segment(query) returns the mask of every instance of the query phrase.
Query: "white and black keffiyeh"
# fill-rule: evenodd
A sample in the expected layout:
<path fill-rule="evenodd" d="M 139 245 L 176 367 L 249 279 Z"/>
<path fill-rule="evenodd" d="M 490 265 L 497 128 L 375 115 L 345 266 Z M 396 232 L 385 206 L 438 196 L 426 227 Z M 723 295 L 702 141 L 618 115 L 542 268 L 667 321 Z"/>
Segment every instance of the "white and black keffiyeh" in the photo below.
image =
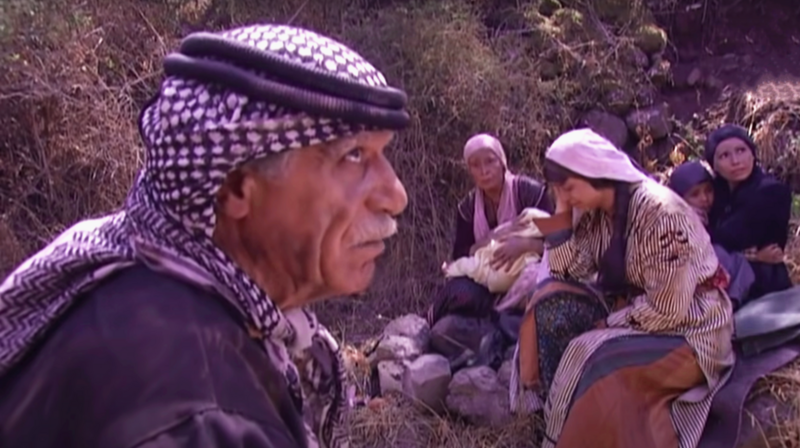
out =
<path fill-rule="evenodd" d="M 63 315 L 77 297 L 94 287 L 99 281 L 135 263 L 143 263 L 219 293 L 240 308 L 249 325 L 262 335 L 266 351 L 285 375 L 296 402 L 307 419 L 309 446 L 346 447 L 346 436 L 339 430 L 344 401 L 341 364 L 337 344 L 312 313 L 301 309 L 283 314 L 254 282 L 214 245 L 211 239 L 215 224 L 214 199 L 228 173 L 246 163 L 273 153 L 334 140 L 373 126 L 352 121 L 306 113 L 302 108 L 291 108 L 243 94 L 221 84 L 177 76 L 167 76 L 154 100 L 144 109 L 139 122 L 146 149 L 146 163 L 127 199 L 123 210 L 113 215 L 76 224 L 20 266 L 0 286 L 0 375 L 7 373 L 58 316 Z M 215 35 L 344 79 L 356 84 L 379 88 L 387 85 L 383 75 L 352 50 L 328 38 L 303 29 L 277 25 L 260 25 L 236 29 Z"/>

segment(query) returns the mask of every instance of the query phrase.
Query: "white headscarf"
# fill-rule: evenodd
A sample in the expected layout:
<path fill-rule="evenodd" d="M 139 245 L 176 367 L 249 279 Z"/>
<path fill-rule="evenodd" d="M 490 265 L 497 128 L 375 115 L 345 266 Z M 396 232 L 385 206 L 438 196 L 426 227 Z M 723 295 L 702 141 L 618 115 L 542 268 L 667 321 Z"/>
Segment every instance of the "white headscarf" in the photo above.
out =
<path fill-rule="evenodd" d="M 468 162 L 470 157 L 480 150 L 487 149 L 493 152 L 503 166 L 504 171 L 503 188 L 496 213 L 496 219 L 497 225 L 512 221 L 520 213 L 516 208 L 516 192 L 514 188 L 516 177 L 508 168 L 507 159 L 503 146 L 497 138 L 488 134 L 479 134 L 470 138 L 465 145 L 463 152 L 464 161 Z M 479 241 L 486 237 L 491 231 L 485 212 L 485 203 L 484 192 L 479 188 L 475 188 L 473 216 L 473 230 L 475 241 Z"/>
<path fill-rule="evenodd" d="M 546 152 L 545 157 L 563 167 L 575 173 L 590 179 L 605 179 L 632 183 L 650 180 L 648 176 L 637 168 L 626 154 L 615 147 L 610 141 L 588 128 L 569 131 L 563 134 L 554 141 Z"/>

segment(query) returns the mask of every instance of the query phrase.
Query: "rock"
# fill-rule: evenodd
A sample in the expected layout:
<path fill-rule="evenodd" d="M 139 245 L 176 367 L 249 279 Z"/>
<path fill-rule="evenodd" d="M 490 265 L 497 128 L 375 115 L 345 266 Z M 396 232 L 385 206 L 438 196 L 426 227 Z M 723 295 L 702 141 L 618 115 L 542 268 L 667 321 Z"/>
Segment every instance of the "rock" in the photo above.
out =
<path fill-rule="evenodd" d="M 513 365 L 512 360 L 506 360 L 500 367 L 497 372 L 498 381 L 503 387 L 507 389 L 510 385 L 510 381 Z"/>
<path fill-rule="evenodd" d="M 442 410 L 452 377 L 448 360 L 442 356 L 434 354 L 424 354 L 408 365 L 403 378 L 403 392 L 416 401 L 437 412 Z"/>
<path fill-rule="evenodd" d="M 669 106 L 665 103 L 647 108 L 632 111 L 626 118 L 626 123 L 630 131 L 638 134 L 638 127 L 646 128 L 647 131 L 654 140 L 660 139 L 666 137 L 672 129 Z"/>
<path fill-rule="evenodd" d="M 512 417 L 509 404 L 508 389 L 501 384 L 495 371 L 486 366 L 462 369 L 454 375 L 449 387 L 449 392 L 446 399 L 446 405 L 448 410 L 464 418 L 472 424 L 479 425 L 499 426 L 509 423 Z"/>
<path fill-rule="evenodd" d="M 558 63 L 550 61 L 544 60 L 540 62 L 539 70 L 540 78 L 545 81 L 552 80 L 559 77 L 563 71 L 562 67 Z"/>
<path fill-rule="evenodd" d="M 367 408 L 374 412 L 379 412 L 390 405 L 387 400 L 381 397 L 377 397 L 370 400 L 367 404 Z"/>
<path fill-rule="evenodd" d="M 380 388 L 380 394 L 383 395 L 391 391 L 403 392 L 403 380 L 406 370 L 406 366 L 403 361 L 382 361 L 377 364 L 378 376 Z"/>
<path fill-rule="evenodd" d="M 537 10 L 533 9 L 525 9 L 522 13 L 526 21 L 526 26 L 537 29 L 539 31 L 543 31 L 539 26 L 548 24 L 548 18 Z"/>
<path fill-rule="evenodd" d="M 550 16 L 563 7 L 562 6 L 559 0 L 542 0 L 538 8 L 538 12 L 545 16 Z"/>
<path fill-rule="evenodd" d="M 581 122 L 583 125 L 587 126 L 613 143 L 618 148 L 622 148 L 627 144 L 629 131 L 625 121 L 617 116 L 598 110 L 592 110 L 582 117 Z"/>
<path fill-rule="evenodd" d="M 578 41 L 590 38 L 596 29 L 592 25 L 584 16 L 580 11 L 570 8 L 561 8 L 553 14 L 551 20 L 554 25 L 560 29 L 562 34 L 567 42 Z"/>
<path fill-rule="evenodd" d="M 605 94 L 604 103 L 608 111 L 618 115 L 623 115 L 629 111 L 633 107 L 634 99 L 634 93 L 626 87 L 620 87 L 622 86 L 612 89 L 607 89 Z"/>
<path fill-rule="evenodd" d="M 704 84 L 707 88 L 714 90 L 718 90 L 722 88 L 723 86 L 723 82 L 718 78 L 713 76 L 709 76 L 709 77 L 705 79 Z"/>
<path fill-rule="evenodd" d="M 426 320 L 420 316 L 415 314 L 408 314 L 392 320 L 384 329 L 383 334 L 386 336 L 400 336 L 407 337 L 415 341 L 423 351 L 427 351 L 430 338 L 430 328 Z"/>
<path fill-rule="evenodd" d="M 677 64 L 672 67 L 672 72 L 673 86 L 678 89 L 684 89 L 694 87 L 702 79 L 702 72 L 698 67 L 687 64 Z"/>
<path fill-rule="evenodd" d="M 629 21 L 630 21 L 633 9 L 631 6 L 630 0 L 593 0 L 591 4 L 594 11 L 602 21 L 620 25 Z"/>
<path fill-rule="evenodd" d="M 650 65 L 652 66 L 665 59 L 665 56 L 663 50 L 662 52 L 658 52 L 651 55 L 650 56 Z"/>
<path fill-rule="evenodd" d="M 392 360 L 401 361 L 409 361 L 415 359 L 425 352 L 424 347 L 421 346 L 413 339 L 403 336 L 389 335 L 391 336 L 384 336 L 371 356 L 370 362 L 373 366 L 382 361 L 388 361 Z"/>
<path fill-rule="evenodd" d="M 659 97 L 660 93 L 658 89 L 653 86 L 649 85 L 645 85 L 639 87 L 635 93 L 634 105 L 638 108 L 648 107 L 653 105 Z"/>
<path fill-rule="evenodd" d="M 646 160 L 654 161 L 660 164 L 665 164 L 671 161 L 670 157 L 676 145 L 683 141 L 680 137 L 671 133 L 664 138 L 653 141 L 653 144 L 643 149 Z M 677 164 L 673 162 L 673 166 Z"/>
<path fill-rule="evenodd" d="M 634 67 L 641 69 L 646 69 L 650 64 L 650 58 L 643 50 L 638 47 L 634 45 L 630 45 L 623 48 L 624 52 L 624 60 L 629 64 Z"/>
<path fill-rule="evenodd" d="M 673 76 L 672 78 L 671 64 L 668 60 L 662 59 L 658 59 L 648 71 L 647 75 L 652 83 L 657 87 L 663 87 L 672 83 Z"/>
<path fill-rule="evenodd" d="M 674 10 L 674 14 L 671 14 L 673 21 L 672 29 L 673 35 L 681 35 L 686 36 L 691 32 L 695 32 L 703 27 L 705 15 L 702 9 L 669 8 Z"/>
<path fill-rule="evenodd" d="M 734 72 L 742 70 L 744 68 L 741 62 L 737 59 L 723 59 L 722 63 L 716 67 L 720 69 L 724 72 Z"/>
<path fill-rule="evenodd" d="M 519 333 L 519 329 L 521 325 L 523 318 L 522 314 L 507 312 L 501 312 L 498 317 L 497 326 L 508 341 L 516 342 Z"/>
<path fill-rule="evenodd" d="M 696 86 L 701 80 L 702 78 L 702 72 L 699 68 L 695 67 L 689 74 L 686 80 L 687 84 L 692 87 Z"/>
<path fill-rule="evenodd" d="M 438 320 L 431 330 L 430 345 L 431 350 L 444 356 L 451 360 L 455 359 L 467 349 L 475 353 L 479 352 L 481 341 L 483 337 L 495 330 L 494 325 L 487 319 L 472 318 L 455 315 L 448 315 Z"/>
<path fill-rule="evenodd" d="M 657 26 L 653 25 L 643 25 L 637 29 L 634 35 L 634 40 L 637 46 L 645 52 L 649 54 L 660 52 L 665 50 L 667 43 L 667 35 L 665 31 Z"/>
<path fill-rule="evenodd" d="M 503 7 L 505 8 L 492 9 L 485 18 L 484 22 L 487 27 L 491 29 L 500 31 L 509 30 L 525 30 L 529 25 L 528 20 L 522 12 L 516 8 L 510 7 Z"/>
<path fill-rule="evenodd" d="M 754 394 L 748 397 L 742 415 L 737 448 L 773 447 L 786 446 L 787 441 L 786 424 L 796 419 L 796 409 L 791 400 L 782 400 L 770 394 Z"/>

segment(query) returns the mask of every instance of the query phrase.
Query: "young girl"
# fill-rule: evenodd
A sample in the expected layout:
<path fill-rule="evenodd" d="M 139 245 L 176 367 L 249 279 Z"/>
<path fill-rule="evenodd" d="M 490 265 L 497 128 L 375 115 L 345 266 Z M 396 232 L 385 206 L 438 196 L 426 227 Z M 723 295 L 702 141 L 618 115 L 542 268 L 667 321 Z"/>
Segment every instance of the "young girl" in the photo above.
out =
<path fill-rule="evenodd" d="M 755 280 L 755 275 L 749 262 L 755 262 L 769 264 L 782 263 L 784 255 L 782 249 L 776 244 L 771 244 L 759 249 L 752 247 L 747 249 L 740 253 L 728 251 L 721 244 L 712 244 L 721 263 L 731 277 L 731 281 L 727 291 L 733 302 L 735 309 L 747 302 L 750 297 L 749 291 Z M 692 208 L 708 229 L 709 223 L 709 215 L 714 204 L 714 194 L 713 175 L 700 161 L 690 161 L 677 166 L 671 174 L 667 185 L 685 200 Z"/>

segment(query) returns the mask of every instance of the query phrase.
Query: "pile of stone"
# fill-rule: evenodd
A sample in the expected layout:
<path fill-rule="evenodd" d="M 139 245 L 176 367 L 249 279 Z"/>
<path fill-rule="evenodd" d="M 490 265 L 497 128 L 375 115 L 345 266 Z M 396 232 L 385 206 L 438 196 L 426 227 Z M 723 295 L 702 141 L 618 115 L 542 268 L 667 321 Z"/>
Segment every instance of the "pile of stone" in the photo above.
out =
<path fill-rule="evenodd" d="M 424 318 L 414 314 L 408 314 L 391 321 L 386 327 L 376 347 L 369 357 L 370 364 L 377 372 L 380 393 L 385 394 L 392 391 L 401 392 L 415 401 L 422 408 L 438 413 L 445 411 L 463 418 L 474 425 L 501 425 L 510 421 L 508 385 L 511 371 L 510 350 L 505 355 L 505 359 L 497 370 L 487 365 L 471 366 L 469 362 L 459 362 L 439 354 L 450 350 L 452 345 L 468 344 L 467 353 L 474 352 L 483 336 L 494 329 L 489 323 L 482 320 L 448 316 L 439 321 L 433 331 Z M 453 341 L 451 331 L 456 327 L 473 340 Z"/>
<path fill-rule="evenodd" d="M 400 392 L 412 399 L 421 410 L 458 416 L 474 425 L 500 427 L 513 421 L 509 405 L 509 383 L 511 372 L 511 350 L 506 351 L 504 359 L 498 370 L 486 365 L 465 365 L 433 351 L 438 350 L 447 353 L 456 338 L 459 344 L 471 345 L 496 328 L 484 320 L 452 316 L 443 317 L 432 330 L 425 319 L 415 314 L 408 314 L 391 321 L 386 327 L 369 359 L 371 366 L 376 372 L 379 394 Z M 741 425 L 737 447 L 751 446 L 753 441 L 772 440 L 784 440 L 782 421 L 790 421 L 797 409 L 794 401 L 767 391 L 763 384 L 755 387 L 745 406 L 745 415 L 751 415 Z M 799 368 L 796 363 L 784 370 L 794 372 Z M 468 351 L 477 349 L 474 344 Z"/>

